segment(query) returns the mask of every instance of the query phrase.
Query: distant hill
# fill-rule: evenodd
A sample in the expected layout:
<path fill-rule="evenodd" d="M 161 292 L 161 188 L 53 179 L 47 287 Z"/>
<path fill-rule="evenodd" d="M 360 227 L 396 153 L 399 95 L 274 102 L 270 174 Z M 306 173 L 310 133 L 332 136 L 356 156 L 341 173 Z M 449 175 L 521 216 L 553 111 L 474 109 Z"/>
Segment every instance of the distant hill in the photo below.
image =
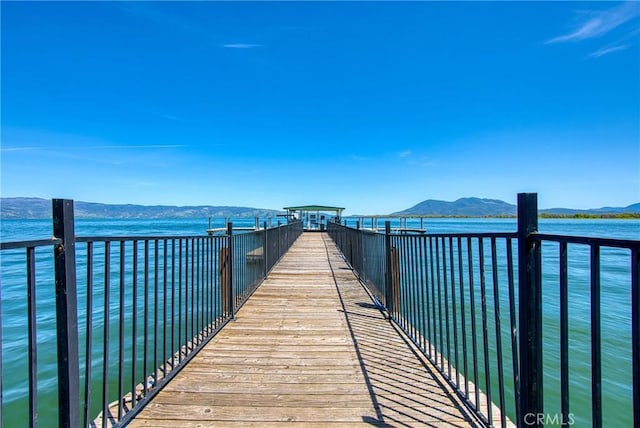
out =
<path fill-rule="evenodd" d="M 437 200 L 425 200 L 410 208 L 393 213 L 392 215 L 404 216 L 415 215 L 434 216 L 453 217 L 457 216 L 478 217 L 513 216 L 517 215 L 517 206 L 499 200 L 470 197 L 468 198 L 462 198 L 452 202 Z M 556 208 L 539 210 L 540 213 L 565 215 L 584 214 L 610 214 L 633 213 L 640 213 L 640 202 L 626 207 L 607 207 L 583 210 L 564 208 Z"/>
<path fill-rule="evenodd" d="M 561 214 L 565 215 L 580 214 L 584 213 L 589 214 L 608 214 L 631 213 L 640 213 L 640 203 L 636 203 L 625 207 L 605 207 L 594 209 L 582 210 L 563 208 L 553 208 L 549 209 L 541 210 L 541 212 L 549 214 Z"/>
<path fill-rule="evenodd" d="M 284 212 L 275 210 L 245 207 L 225 206 L 168 206 L 162 205 L 150 206 L 127 204 L 105 204 L 77 201 L 74 204 L 75 216 L 79 218 L 146 218 L 150 219 L 163 218 L 196 218 L 219 217 L 261 217 L 274 216 Z M 0 217 L 8 219 L 12 218 L 21 219 L 40 219 L 51 218 L 51 200 L 36 198 L 0 198 Z"/>
<path fill-rule="evenodd" d="M 224 206 L 179 206 L 157 205 L 151 206 L 127 204 L 105 204 L 75 201 L 75 215 L 79 218 L 139 218 L 143 219 L 172 218 L 242 217 L 259 217 L 276 216 L 284 211 L 246 207 Z M 405 216 L 416 215 L 440 217 L 484 217 L 515 216 L 517 212 L 516 206 L 500 200 L 469 197 L 450 202 L 438 200 L 426 200 L 410 208 L 390 214 L 397 216 Z M 38 198 L 0 198 L 0 218 L 11 219 L 51 219 L 51 200 Z M 640 213 L 640 202 L 626 207 L 607 207 L 585 210 L 580 210 L 565 208 L 555 208 L 540 210 L 540 214 L 550 214 L 555 215 Z"/>
<path fill-rule="evenodd" d="M 441 216 L 507 216 L 516 215 L 517 211 L 517 206 L 499 200 L 468 197 L 470 198 L 462 198 L 452 202 L 437 200 L 425 200 L 410 208 L 391 214 L 394 215 L 418 215 Z"/>

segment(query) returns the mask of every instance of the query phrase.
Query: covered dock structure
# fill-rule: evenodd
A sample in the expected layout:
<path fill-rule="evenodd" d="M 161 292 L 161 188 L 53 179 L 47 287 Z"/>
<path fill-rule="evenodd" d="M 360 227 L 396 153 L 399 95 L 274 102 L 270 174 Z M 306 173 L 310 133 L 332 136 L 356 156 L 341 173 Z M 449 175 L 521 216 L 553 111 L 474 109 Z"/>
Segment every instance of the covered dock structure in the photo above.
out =
<path fill-rule="evenodd" d="M 301 220 L 305 231 L 326 231 L 327 221 L 339 222 L 341 221 L 342 213 L 345 209 L 344 207 L 340 207 L 317 205 L 304 205 L 302 206 L 298 206 L 284 207 L 283 209 L 287 211 L 287 218 L 290 220 L 296 219 Z"/>

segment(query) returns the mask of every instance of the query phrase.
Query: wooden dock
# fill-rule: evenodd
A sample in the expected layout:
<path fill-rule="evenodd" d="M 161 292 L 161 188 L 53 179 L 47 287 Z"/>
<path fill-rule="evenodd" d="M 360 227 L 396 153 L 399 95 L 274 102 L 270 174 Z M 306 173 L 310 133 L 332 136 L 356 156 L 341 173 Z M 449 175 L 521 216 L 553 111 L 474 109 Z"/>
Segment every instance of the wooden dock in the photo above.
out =
<path fill-rule="evenodd" d="M 323 233 L 304 233 L 272 271 L 266 280 L 237 314 L 237 319 L 226 326 L 151 402 L 131 423 L 131 427 L 158 427 L 267 426 L 342 427 L 358 426 L 441 427 L 480 426 L 429 363 L 418 354 L 400 332 L 382 315 L 342 258 L 330 238 Z"/>

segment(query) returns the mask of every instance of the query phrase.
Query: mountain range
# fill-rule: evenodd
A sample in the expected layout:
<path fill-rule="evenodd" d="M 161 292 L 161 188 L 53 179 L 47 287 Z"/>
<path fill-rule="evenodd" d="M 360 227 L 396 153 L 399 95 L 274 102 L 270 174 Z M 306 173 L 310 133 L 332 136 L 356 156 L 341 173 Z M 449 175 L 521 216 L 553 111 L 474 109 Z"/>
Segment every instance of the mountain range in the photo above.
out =
<path fill-rule="evenodd" d="M 153 219 L 160 218 L 196 218 L 219 217 L 273 217 L 284 212 L 269 209 L 229 206 L 174 206 L 160 205 L 150 206 L 127 204 L 106 204 L 76 201 L 74 205 L 74 213 L 77 218 L 145 218 Z M 0 198 L 0 218 L 39 219 L 51 218 L 51 200 L 36 198 Z"/>
<path fill-rule="evenodd" d="M 470 197 L 468 198 L 462 198 L 452 202 L 431 199 L 423 201 L 410 208 L 391 214 L 396 216 L 409 215 L 448 216 L 469 216 L 473 217 L 496 216 L 516 216 L 518 207 L 500 200 Z M 538 213 L 567 215 L 580 214 L 609 214 L 632 213 L 640 213 L 640 203 L 636 203 L 625 207 L 606 207 L 586 210 L 578 209 L 561 208 L 541 209 Z"/>
<path fill-rule="evenodd" d="M 220 217 L 274 217 L 284 211 L 259 208 L 228 206 L 179 206 L 157 205 L 151 206 L 128 204 L 106 204 L 76 201 L 74 205 L 76 218 L 195 218 Z M 516 216 L 517 206 L 500 200 L 469 197 L 459 199 L 453 202 L 429 199 L 421 202 L 410 208 L 392 213 L 391 216 L 405 216 L 416 215 L 439 217 L 485 217 Z M 0 198 L 0 217 L 7 219 L 45 219 L 51 217 L 51 200 L 38 198 Z M 585 210 L 562 208 L 541 209 L 538 213 L 558 215 L 592 214 L 599 215 L 605 214 L 640 213 L 640 202 L 624 207 L 605 207 Z"/>

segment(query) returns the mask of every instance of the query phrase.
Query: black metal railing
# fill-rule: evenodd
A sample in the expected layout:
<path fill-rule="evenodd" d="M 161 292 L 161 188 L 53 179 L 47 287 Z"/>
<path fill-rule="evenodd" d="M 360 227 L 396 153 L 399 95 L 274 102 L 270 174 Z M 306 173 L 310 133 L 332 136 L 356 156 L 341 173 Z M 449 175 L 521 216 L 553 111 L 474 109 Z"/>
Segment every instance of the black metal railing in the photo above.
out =
<path fill-rule="evenodd" d="M 385 233 L 375 233 L 334 223 L 329 224 L 328 232 L 356 273 L 380 306 L 436 367 L 463 400 L 485 424 L 505 426 L 514 421 L 518 426 L 569 425 L 579 419 L 597 427 L 602 426 L 602 369 L 600 251 L 616 250 L 615 258 L 630 267 L 626 274 L 631 318 L 629 337 L 633 340 L 627 358 L 633 360 L 631 371 L 633 379 L 632 397 L 626 397 L 628 406 L 633 408 L 633 424 L 640 427 L 640 308 L 638 282 L 640 267 L 640 241 L 538 234 L 537 194 L 520 194 L 518 201 L 518 232 L 509 233 L 419 234 L 391 233 L 389 221 Z M 569 340 L 584 340 L 575 333 L 570 337 L 568 284 L 581 289 L 580 278 L 569 280 L 567 246 L 588 246 L 587 252 L 574 249 L 577 259 L 586 252 L 589 283 L 582 298 L 590 301 L 589 324 L 591 396 L 576 399 L 591 401 L 591 418 L 573 414 L 570 409 L 569 362 Z M 545 310 L 544 325 L 559 323 L 559 344 L 543 332 L 543 296 L 548 307 L 559 308 L 558 312 Z M 543 380 L 560 378 L 557 413 L 552 391 L 543 389 Z M 559 370 L 550 369 L 557 354 Z"/>
<path fill-rule="evenodd" d="M 233 225 L 229 223 L 226 236 L 194 236 L 76 237 L 74 231 L 73 200 L 53 200 L 54 239 L 1 243 L 2 256 L 27 263 L 23 276 L 13 272 L 12 281 L 19 276 L 26 286 L 21 290 L 20 284 L 13 284 L 10 297 L 4 275 L 0 297 L 0 307 L 27 305 L 20 311 L 0 314 L 0 374 L 13 369 L 2 350 L 9 350 L 27 360 L 28 386 L 20 388 L 20 379 L 11 379 L 17 388 L 6 391 L 7 375 L 0 384 L 0 426 L 37 426 L 39 420 L 47 427 L 57 422 L 60 427 L 124 425 L 232 318 L 302 231 L 301 222 L 240 234 L 233 234 Z M 42 373 L 37 364 L 45 358 L 37 349 L 57 345 L 57 373 Z M 27 345 L 5 343 L 4 326 L 12 326 L 12 338 L 23 329 Z M 41 302 L 40 294 L 55 295 L 55 308 L 45 295 Z M 55 313 L 56 324 L 41 321 Z M 28 402 L 28 413 L 19 408 Z M 39 398 L 46 403 L 39 406 Z"/>
<path fill-rule="evenodd" d="M 350 228 L 334 223 L 328 223 L 327 231 L 336 243 L 350 265 L 351 265 L 361 281 L 365 284 L 376 299 L 382 305 L 386 305 L 385 286 L 385 274 L 386 270 L 385 247 L 386 243 L 385 239 L 385 235 L 376 233 L 371 231 Z"/>

